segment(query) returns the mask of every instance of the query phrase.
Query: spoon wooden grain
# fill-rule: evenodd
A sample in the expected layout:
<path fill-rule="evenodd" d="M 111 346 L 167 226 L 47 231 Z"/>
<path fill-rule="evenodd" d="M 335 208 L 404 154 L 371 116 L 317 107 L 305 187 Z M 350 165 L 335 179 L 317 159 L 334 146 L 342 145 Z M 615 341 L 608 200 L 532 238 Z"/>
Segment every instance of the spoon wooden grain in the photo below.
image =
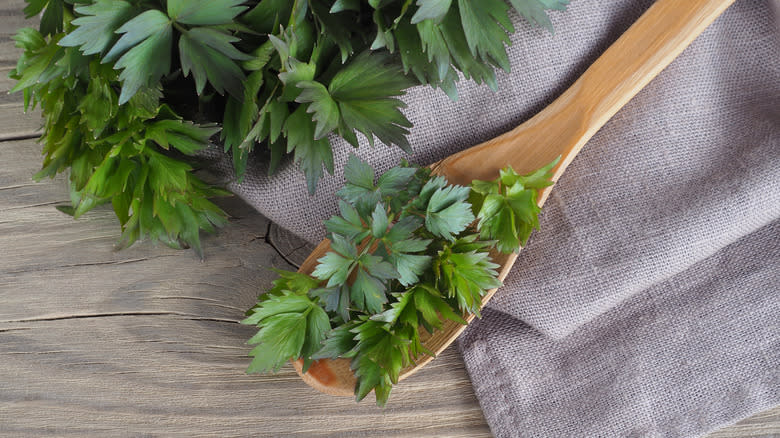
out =
<path fill-rule="evenodd" d="M 620 109 L 688 46 L 699 34 L 723 12 L 734 0 L 658 0 L 566 91 L 550 105 L 532 118 L 511 131 L 491 140 L 450 156 L 432 166 L 434 173 L 445 176 L 452 183 L 467 185 L 474 179 L 488 180 L 497 178 L 500 169 L 510 164 L 518 173 L 527 173 L 548 164 L 560 155 L 561 159 L 554 171 L 553 181 L 557 181 L 587 141 Z M 293 362 L 296 369 L 306 383 L 325 393 L 342 396 L 353 396 L 356 381 L 347 359 L 327 360 L 316 361 L 304 375 L 301 360 Z M 441 329 L 423 339 L 424 345 L 438 355 L 457 338 L 466 326 L 447 320 Z M 330 241 L 324 240 L 315 249 L 298 271 L 311 274 L 318 261 L 330 248 Z M 517 253 L 508 255 L 494 254 L 493 260 L 501 266 L 499 279 L 503 281 L 517 257 Z M 400 379 L 406 378 L 434 358 L 426 355 L 417 358 L 414 364 L 401 373 Z M 540 206 L 545 202 L 552 186 L 541 191 L 538 202 Z M 493 289 L 482 299 L 485 305 L 497 290 Z"/>

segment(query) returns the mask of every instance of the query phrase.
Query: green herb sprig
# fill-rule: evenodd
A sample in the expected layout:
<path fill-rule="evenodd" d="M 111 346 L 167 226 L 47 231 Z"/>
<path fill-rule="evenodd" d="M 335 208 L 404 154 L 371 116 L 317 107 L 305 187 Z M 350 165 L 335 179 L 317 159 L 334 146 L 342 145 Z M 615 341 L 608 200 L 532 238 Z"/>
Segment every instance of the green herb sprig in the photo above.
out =
<path fill-rule="evenodd" d="M 378 406 L 384 405 L 402 370 L 422 355 L 435 355 L 421 343 L 421 329 L 431 333 L 449 319 L 465 325 L 465 315 L 479 313 L 484 295 L 501 284 L 489 251 L 494 249 L 504 253 L 517 251 L 521 240 L 525 243 L 532 228 L 538 227 L 537 190 L 550 185 L 551 171 L 557 161 L 529 175 L 518 175 L 509 167 L 493 182 L 476 181 L 469 187 L 448 184 L 444 177 L 431 175 L 429 169 L 413 167 L 406 163 L 391 169 L 377 178 L 371 166 L 351 155 L 345 168 L 346 184 L 338 193 L 340 214 L 325 221 L 332 248 L 321 258 L 311 275 L 282 271 L 269 292 L 262 296 L 242 323 L 259 326 L 259 331 L 248 343 L 257 345 L 250 354 L 253 358 L 248 372 L 276 371 L 288 360 L 302 358 L 304 373 L 316 358 L 348 358 L 357 380 L 355 395 L 359 401 L 374 389 Z"/>
<path fill-rule="evenodd" d="M 18 81 L 12 91 L 23 91 L 26 107 L 41 106 L 44 116 L 44 167 L 38 178 L 69 170 L 76 217 L 98 204 L 111 201 L 123 227 L 123 245 L 145 236 L 177 246 L 199 247 L 199 231 L 223 223 L 225 215 L 205 198 L 222 193 L 192 176 L 194 158 L 222 128 L 219 137 L 240 178 L 253 150 L 266 157 L 272 174 L 286 155 L 299 165 L 311 193 L 325 172 L 333 172 L 332 134 L 358 147 L 358 132 L 372 144 L 376 140 L 410 151 L 406 137 L 412 125 L 403 114 L 401 97 L 412 85 L 425 84 L 440 88 L 455 100 L 458 75 L 496 88 L 494 68 L 510 69 L 505 48 L 514 29 L 508 16 L 511 7 L 532 22 L 552 29 L 545 10 L 566 8 L 566 0 L 409 0 L 27 0 L 26 16 L 42 15 L 39 29 L 21 29 L 14 39 L 24 52 L 11 76 Z"/>
<path fill-rule="evenodd" d="M 190 156 L 207 146 L 208 139 L 220 130 L 212 124 L 200 125 L 184 120 L 168 105 L 161 101 L 162 95 L 158 89 L 146 89 L 136 92 L 124 105 L 116 106 L 118 97 L 113 85 L 117 78 L 117 72 L 97 59 L 83 57 L 74 48 L 64 48 L 48 43 L 37 30 L 27 28 L 20 31 L 15 37 L 17 45 L 25 49 L 15 72 L 19 82 L 15 88 L 24 89 L 25 106 L 41 105 L 44 117 L 43 150 L 43 168 L 34 177 L 40 179 L 69 169 L 72 207 L 61 209 L 77 218 L 100 204 L 110 203 L 119 219 L 122 230 L 119 247 L 128 246 L 145 235 L 174 247 L 186 244 L 202 255 L 199 236 L 199 229 L 210 231 L 226 222 L 225 214 L 208 199 L 229 193 L 208 185 L 193 175 L 191 164 L 175 157 Z M 60 39 L 61 33 L 51 41 Z"/>

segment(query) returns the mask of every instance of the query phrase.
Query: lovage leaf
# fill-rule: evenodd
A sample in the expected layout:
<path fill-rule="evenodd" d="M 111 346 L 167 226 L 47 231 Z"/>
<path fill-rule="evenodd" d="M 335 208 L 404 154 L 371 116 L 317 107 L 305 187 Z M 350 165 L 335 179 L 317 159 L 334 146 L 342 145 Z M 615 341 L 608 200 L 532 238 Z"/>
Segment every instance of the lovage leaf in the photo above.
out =
<path fill-rule="evenodd" d="M 378 203 L 372 215 L 371 226 L 371 230 L 374 237 L 378 238 L 382 238 L 386 234 L 388 227 L 389 223 L 389 219 L 384 204 Z"/>
<path fill-rule="evenodd" d="M 295 85 L 302 90 L 295 101 L 301 103 L 308 103 L 308 107 L 307 112 L 313 114 L 312 119 L 316 124 L 314 135 L 314 139 L 318 140 L 324 137 L 338 127 L 339 119 L 339 112 L 337 104 L 331 97 L 326 88 L 321 83 L 314 81 L 301 81 Z"/>
<path fill-rule="evenodd" d="M 351 330 L 355 326 L 351 324 L 343 324 L 332 330 L 328 333 L 326 339 L 323 341 L 321 350 L 312 355 L 312 359 L 333 358 L 343 357 L 348 352 L 353 349 L 356 343 L 354 339 L 354 334 Z"/>
<path fill-rule="evenodd" d="M 392 383 L 389 378 L 382 369 L 376 362 L 365 356 L 361 356 L 358 360 L 352 361 L 356 364 L 354 371 L 357 382 L 355 389 L 356 400 L 359 401 L 363 399 L 374 389 L 377 399 L 377 404 L 381 406 L 385 405 L 392 387 Z"/>
<path fill-rule="evenodd" d="M 414 299 L 415 308 L 417 309 L 424 321 L 430 329 L 437 329 L 441 327 L 443 323 L 443 319 L 448 319 L 464 325 L 468 322 L 460 315 L 453 311 L 452 307 L 448 304 L 437 290 L 429 286 L 419 286 L 415 288 Z"/>
<path fill-rule="evenodd" d="M 344 168 L 344 175 L 347 182 L 350 185 L 366 189 L 373 189 L 374 187 L 375 174 L 373 168 L 367 163 L 361 160 L 355 154 L 350 154 L 347 163 Z"/>
<path fill-rule="evenodd" d="M 376 185 L 382 196 L 382 198 L 392 198 L 400 195 L 407 186 L 417 171 L 417 169 L 412 167 L 395 167 L 390 169 L 379 177 Z"/>
<path fill-rule="evenodd" d="M 257 325 L 260 329 L 256 335 L 247 342 L 251 344 L 261 344 L 250 353 L 254 358 L 247 372 L 264 372 L 277 369 L 288 360 L 303 357 L 305 370 L 312 362 L 311 356 L 321 349 L 322 343 L 331 329 L 327 313 L 306 295 L 286 291 L 279 295 L 275 295 L 261 301 L 252 309 L 249 317 L 240 322 L 244 324 Z"/>
<path fill-rule="evenodd" d="M 348 203 L 343 201 L 339 201 L 340 216 L 334 216 L 324 222 L 328 232 L 342 236 L 352 241 L 361 241 L 370 234 L 370 230 L 364 225 L 356 209 Z"/>
<path fill-rule="evenodd" d="M 71 22 L 76 28 L 65 36 L 59 43 L 62 47 L 78 47 L 86 55 L 102 53 L 115 41 L 116 36 L 115 32 L 120 26 L 138 13 L 137 9 L 131 4 L 122 0 L 99 0 L 92 4 L 79 6 L 74 8 L 77 13 L 82 15 Z"/>
<path fill-rule="evenodd" d="M 336 193 L 339 197 L 354 205 L 357 211 L 361 216 L 366 217 L 372 213 L 378 203 L 383 200 L 391 205 L 402 198 L 401 194 L 413 178 L 417 170 L 411 167 L 395 167 L 382 174 L 375 184 L 375 174 L 373 168 L 351 153 L 344 168 L 345 178 L 348 182 Z"/>
<path fill-rule="evenodd" d="M 48 82 L 56 76 L 62 70 L 56 64 L 58 60 L 62 58 L 65 50 L 55 44 L 59 40 L 58 36 L 52 37 L 51 43 L 47 44 L 42 35 L 36 30 L 29 28 L 22 28 L 13 38 L 16 42 L 16 46 L 25 49 L 25 54 L 18 60 L 16 69 L 11 72 L 11 76 L 18 81 L 10 92 L 20 91 L 33 86 Z"/>
<path fill-rule="evenodd" d="M 341 53 L 341 62 L 344 63 L 354 51 L 352 41 L 353 28 L 351 28 L 354 18 L 349 16 L 349 14 L 336 14 L 346 9 L 339 9 L 339 1 L 333 4 L 329 12 L 326 4 L 319 2 L 309 2 L 314 16 L 319 22 L 323 33 L 328 35 L 331 40 L 336 43 Z M 358 0 L 352 3 L 356 3 L 359 11 L 359 5 Z"/>
<path fill-rule="evenodd" d="M 428 19 L 438 23 L 448 12 L 452 2 L 452 0 L 417 0 L 417 5 L 419 8 L 411 19 L 411 23 L 415 24 Z"/>
<path fill-rule="evenodd" d="M 486 83 L 493 91 L 497 90 L 497 84 L 494 70 L 487 60 L 477 57 L 473 54 L 466 34 L 466 30 L 459 15 L 454 7 L 445 17 L 439 28 L 453 61 L 452 65 L 457 67 L 467 79 L 470 79 L 479 84 Z M 428 22 L 422 22 L 419 26 Z"/>
<path fill-rule="evenodd" d="M 386 281 L 397 277 L 398 274 L 390 263 L 377 256 L 365 254 L 359 257 L 356 264 L 357 268 L 355 279 L 351 286 L 350 293 L 351 300 L 357 309 L 364 310 L 373 313 L 381 311 L 383 304 L 387 302 L 387 298 L 385 294 L 387 287 Z"/>
<path fill-rule="evenodd" d="M 93 132 L 93 137 L 98 138 L 107 127 L 106 119 L 112 118 L 116 115 L 118 108 L 117 106 L 118 98 L 109 81 L 106 80 L 103 75 L 97 74 L 92 74 L 90 80 L 86 96 L 79 105 L 79 110 L 82 114 L 81 121 L 87 128 Z M 91 65 L 95 67 L 96 63 Z"/>
<path fill-rule="evenodd" d="M 44 12 L 40 22 L 40 32 L 45 36 L 53 35 L 62 32 L 63 28 L 64 8 L 64 0 L 25 0 L 28 4 L 23 11 L 27 19 L 38 14 L 42 11 Z"/>
<path fill-rule="evenodd" d="M 247 372 L 265 372 L 279 369 L 286 361 L 299 357 L 303 348 L 307 335 L 307 316 L 313 307 L 311 301 L 305 296 L 290 294 L 274 297 L 259 304 L 254 314 L 261 314 L 253 319 L 259 319 L 260 331 L 247 342 L 251 344 L 259 344 L 249 355 L 254 357 Z"/>
<path fill-rule="evenodd" d="M 285 86 L 282 93 L 280 100 L 286 102 L 293 102 L 303 90 L 297 86 L 299 83 L 312 81 L 316 72 L 316 64 L 303 62 L 289 56 L 285 62 L 285 71 L 279 73 L 279 78 Z"/>
<path fill-rule="evenodd" d="M 559 158 L 542 168 L 526 175 L 517 174 L 511 167 L 500 170 L 500 177 L 493 181 L 473 181 L 472 186 L 471 202 L 479 220 L 477 227 L 482 238 L 496 240 L 496 249 L 504 253 L 510 253 L 518 250 L 521 245 L 525 245 L 533 229 L 538 228 L 538 216 L 540 209 L 537 204 L 537 191 L 553 184 L 551 171 L 558 162 Z"/>
<path fill-rule="evenodd" d="M 167 0 L 167 11 L 169 16 L 176 21 L 180 23 L 197 26 L 214 25 L 232 24 L 234 18 L 248 8 L 245 6 L 239 6 L 246 0 Z"/>
<path fill-rule="evenodd" d="M 351 365 L 357 378 L 356 395 L 358 400 L 363 399 L 373 388 L 378 405 L 383 406 L 386 402 L 392 388 L 392 384 L 397 382 L 403 367 L 410 364 L 412 356 L 410 350 L 412 346 L 405 337 L 395 333 L 382 321 L 366 320 L 352 329 L 357 341 L 355 348 L 357 355 Z"/>
<path fill-rule="evenodd" d="M 243 99 L 243 84 L 245 77 L 243 72 L 236 62 L 238 60 L 246 60 L 251 58 L 236 49 L 231 43 L 238 41 L 238 38 L 218 30 L 206 27 L 196 27 L 182 33 L 179 40 L 179 50 L 183 74 L 187 77 L 191 70 L 195 80 L 197 93 L 202 94 L 207 80 L 218 93 L 222 94 L 226 91 L 237 99 Z"/>
<path fill-rule="evenodd" d="M 162 120 L 152 123 L 147 130 L 147 136 L 158 143 L 161 147 L 168 149 L 170 145 L 186 155 L 193 155 L 197 152 L 206 148 L 211 137 L 221 130 L 220 128 L 213 125 L 197 125 L 189 121 L 175 120 Z"/>
<path fill-rule="evenodd" d="M 334 312 L 344 321 L 350 321 L 350 288 L 346 284 L 342 285 L 328 288 L 319 288 L 311 291 L 311 295 L 315 297 L 319 297 L 324 304 L 325 311 Z"/>
<path fill-rule="evenodd" d="M 318 259 L 318 264 L 316 268 L 312 273 L 313 276 L 321 280 L 328 280 L 327 287 L 334 287 L 345 283 L 348 276 L 351 273 L 354 262 L 352 259 L 346 258 L 339 254 L 331 251 L 324 256 Z"/>
<path fill-rule="evenodd" d="M 251 27 L 254 31 L 265 34 L 278 31 L 280 24 L 284 25 L 288 22 L 292 9 L 293 3 L 288 0 L 262 0 L 250 10 L 239 17 L 240 21 Z"/>
<path fill-rule="evenodd" d="M 161 77 L 170 71 L 172 38 L 172 22 L 165 14 L 157 10 L 148 10 L 129 21 L 117 30 L 122 36 L 104 58 L 104 62 L 109 62 L 124 53 L 116 62 L 115 69 L 124 69 L 118 78 L 122 81 L 122 89 L 119 99 L 119 104 L 125 104 L 141 87 L 152 87 L 157 84 Z"/>
<path fill-rule="evenodd" d="M 504 45 L 510 43 L 507 31 L 512 33 L 514 29 L 506 13 L 509 8 L 503 0 L 482 0 L 477 4 L 469 0 L 458 0 L 459 7 L 463 29 L 472 54 L 487 62 L 494 63 L 503 69 L 509 72 L 509 60 Z"/>
<path fill-rule="evenodd" d="M 226 150 L 231 150 L 233 154 L 236 173 L 239 179 L 243 177 L 249 151 L 254 147 L 254 138 L 248 139 L 254 123 L 258 120 L 259 112 L 257 101 L 257 96 L 263 84 L 263 71 L 255 71 L 250 74 L 244 84 L 244 91 L 243 100 L 230 96 L 226 104 L 223 120 L 222 138 Z"/>
<path fill-rule="evenodd" d="M 299 163 L 306 177 L 308 189 L 311 194 L 315 192 L 317 183 L 323 174 L 323 166 L 329 173 L 333 173 L 333 152 L 327 138 L 314 140 L 315 124 L 306 111 L 306 106 L 301 106 L 287 118 L 283 130 L 287 138 L 287 152 L 295 151 L 294 160 Z"/>
<path fill-rule="evenodd" d="M 303 294 L 295 293 L 286 290 L 280 294 L 271 296 L 259 302 L 255 307 L 250 310 L 251 314 L 245 319 L 241 321 L 242 324 L 257 325 L 263 320 L 279 314 L 290 313 L 304 313 L 312 304 L 311 300 Z"/>
<path fill-rule="evenodd" d="M 286 313 L 271 317 L 264 321 L 260 331 L 247 342 L 251 344 L 260 344 L 249 353 L 254 357 L 247 371 L 247 373 L 277 371 L 287 361 L 295 358 L 300 355 L 306 336 L 306 314 L 294 313 Z"/>
<path fill-rule="evenodd" d="M 444 248 L 439 254 L 436 268 L 441 285 L 450 297 L 455 297 L 461 309 L 478 315 L 481 307 L 481 299 L 489 289 L 496 288 L 501 285 L 497 278 L 496 270 L 499 266 L 491 261 L 488 252 L 489 244 L 485 242 L 479 243 L 478 248 L 474 249 L 476 234 L 457 240 L 451 245 Z"/>
<path fill-rule="evenodd" d="M 510 2 L 515 9 L 530 22 L 546 28 L 551 32 L 553 31 L 552 23 L 545 12 L 545 9 L 558 10 L 564 10 L 568 4 L 570 0 L 510 0 Z"/>
<path fill-rule="evenodd" d="M 431 256 L 418 253 L 426 250 L 431 241 L 430 239 L 420 239 L 415 237 L 414 233 L 423 224 L 419 217 L 407 216 L 394 224 L 381 241 L 381 249 L 389 262 L 394 266 L 399 275 L 398 280 L 402 285 L 407 286 L 415 283 L 419 280 L 419 276 L 430 266 Z"/>
<path fill-rule="evenodd" d="M 424 354 L 435 355 L 422 343 L 421 328 L 431 333 L 442 327 L 445 320 L 466 324 L 465 313 L 478 315 L 487 291 L 500 286 L 496 264 L 491 259 L 490 252 L 497 242 L 478 240 L 479 234 L 465 230 L 474 219 L 473 208 L 467 199 L 472 191 L 467 187 L 449 185 L 444 177 L 431 177 L 430 170 L 411 167 L 406 163 L 379 176 L 377 183 L 373 167 L 351 155 L 344 172 L 348 183 L 338 192 L 341 217 L 333 217 L 325 223 L 331 238 L 331 250 L 318 260 L 311 279 L 304 277 L 305 286 L 297 292 L 317 306 L 317 318 L 323 322 L 313 328 L 299 354 L 307 367 L 311 360 L 326 358 L 348 358 L 357 381 L 355 393 L 359 401 L 373 389 L 379 406 L 386 403 L 393 384 L 399 380 L 402 370 Z M 494 196 L 513 221 L 534 224 L 538 211 L 527 207 L 538 189 L 547 186 L 553 164 L 526 176 L 504 168 L 495 181 L 474 183 L 473 195 L 490 211 Z M 259 359 L 260 350 L 255 350 L 253 368 L 271 367 L 277 362 L 268 358 Z M 336 329 L 324 335 L 325 319 L 322 312 L 329 316 Z M 270 293 L 292 294 L 281 289 L 288 282 L 280 280 Z M 261 322 L 266 313 L 254 313 L 246 321 Z M 288 333 L 280 336 L 280 343 L 290 343 Z M 327 284 L 316 288 L 310 287 L 318 280 Z M 270 349 L 272 357 L 280 358 L 278 350 Z M 290 330 L 302 330 L 289 321 Z M 502 227 L 498 230 L 514 232 L 514 228 Z M 318 342 L 323 346 L 319 351 L 313 351 Z M 525 183 L 535 189 L 524 188 Z"/>
<path fill-rule="evenodd" d="M 329 12 L 333 14 L 344 11 L 348 10 L 353 11 L 360 11 L 360 0 L 336 0 Z"/>
<path fill-rule="evenodd" d="M 352 301 L 359 310 L 366 310 L 372 313 L 376 313 L 381 311 L 383 304 L 387 302 L 387 298 L 385 294 L 386 287 L 381 280 L 369 274 L 366 270 L 361 268 L 357 272 L 355 280 L 350 289 L 350 296 Z"/>
<path fill-rule="evenodd" d="M 471 205 L 467 201 L 469 195 L 470 189 L 466 187 L 456 186 L 448 186 L 446 187 L 437 189 L 431 196 L 427 207 L 425 221 L 426 228 L 435 235 L 451 241 L 455 240 L 455 235 L 463 231 L 474 219 L 471 209 Z"/>
<path fill-rule="evenodd" d="M 292 271 L 280 270 L 273 270 L 280 276 L 272 282 L 272 288 L 260 299 L 281 295 L 288 291 L 298 294 L 305 294 L 319 285 L 319 281 L 313 278 L 308 275 Z M 248 323 L 256 324 L 260 320 Z M 252 314 L 251 310 L 248 315 Z"/>
<path fill-rule="evenodd" d="M 413 302 L 413 297 L 416 288 L 414 288 L 399 294 L 395 294 L 396 301 L 391 304 L 390 308 L 380 313 L 371 316 L 370 319 L 373 321 L 383 322 L 392 324 L 397 322 L 401 317 L 402 314 L 408 309 L 414 306 L 409 304 Z"/>
<path fill-rule="evenodd" d="M 161 198 L 166 199 L 173 193 L 183 191 L 187 188 L 189 172 L 192 168 L 187 164 L 157 152 L 147 151 L 149 170 L 149 180 L 154 190 Z"/>
<path fill-rule="evenodd" d="M 412 85 L 411 81 L 404 75 L 399 67 L 389 63 L 389 58 L 384 55 L 365 52 L 356 57 L 334 76 L 328 87 L 331 96 L 338 104 L 343 124 L 347 129 L 363 133 L 372 145 L 374 136 L 387 145 L 394 144 L 409 152 L 410 146 L 405 136 L 411 124 L 398 109 L 406 106 L 394 96 L 404 95 L 404 89 Z"/>
<path fill-rule="evenodd" d="M 504 186 L 511 187 L 519 183 L 526 189 L 542 189 L 553 184 L 551 180 L 552 176 L 551 170 L 557 165 L 561 158 L 560 156 L 547 165 L 526 175 L 517 174 L 510 166 L 500 171 L 500 178 L 501 182 Z"/>
<path fill-rule="evenodd" d="M 307 371 L 312 362 L 311 356 L 317 352 L 322 348 L 322 344 L 331 328 L 329 318 L 325 310 L 318 306 L 313 304 L 307 316 L 306 325 L 306 335 L 299 356 L 303 358 L 303 373 Z"/>

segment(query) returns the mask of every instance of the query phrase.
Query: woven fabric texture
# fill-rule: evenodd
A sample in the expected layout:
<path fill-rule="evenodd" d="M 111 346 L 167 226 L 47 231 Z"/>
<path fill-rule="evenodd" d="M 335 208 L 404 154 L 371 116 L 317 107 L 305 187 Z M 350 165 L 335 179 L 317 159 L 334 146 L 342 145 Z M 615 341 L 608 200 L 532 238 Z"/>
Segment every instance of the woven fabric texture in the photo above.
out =
<path fill-rule="evenodd" d="M 542 213 L 541 229 L 534 234 L 482 319 L 468 329 L 459 343 L 488 422 L 496 436 L 694 436 L 780 403 L 778 375 L 780 262 L 777 221 L 780 216 L 780 31 L 776 0 L 738 0 L 708 30 L 592 138 L 555 187 Z M 513 72 L 499 74 L 499 92 L 467 82 L 461 83 L 458 103 L 427 87 L 413 88 L 404 98 L 409 106 L 405 113 L 415 126 L 410 137 L 414 149 L 413 162 L 428 164 L 509 130 L 546 106 L 570 84 L 653 3 L 647 0 L 573 1 L 566 12 L 552 14 L 555 36 L 515 18 L 518 30 L 509 49 Z M 337 211 L 334 193 L 343 182 L 342 168 L 350 153 L 355 153 L 382 171 L 396 164 L 406 154 L 384 146 L 354 148 L 334 138 L 336 174 L 321 181 L 314 198 L 307 194 L 303 177 L 291 162 L 270 179 L 262 162 L 252 163 L 244 182 L 228 186 L 273 221 L 314 243 L 325 235 L 321 222 Z M 227 172 L 228 161 L 217 165 Z"/>
<path fill-rule="evenodd" d="M 704 260 L 642 292 L 560 341 L 545 336 L 518 319 L 491 309 L 459 339 L 475 390 L 496 437 L 694 437 L 778 404 L 780 351 L 778 337 L 778 271 L 780 222 L 775 222 L 733 243 Z"/>

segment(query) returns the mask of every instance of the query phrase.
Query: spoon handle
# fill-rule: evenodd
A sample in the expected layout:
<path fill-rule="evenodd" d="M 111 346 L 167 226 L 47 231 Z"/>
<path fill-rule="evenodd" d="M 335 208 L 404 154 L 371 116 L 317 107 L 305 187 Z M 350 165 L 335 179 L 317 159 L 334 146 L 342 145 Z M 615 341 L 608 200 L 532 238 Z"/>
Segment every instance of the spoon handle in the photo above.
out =
<path fill-rule="evenodd" d="M 436 168 L 436 173 L 446 175 L 451 182 L 467 185 L 474 179 L 488 180 L 497 177 L 499 170 L 509 164 L 519 173 L 530 172 L 551 162 L 560 155 L 561 160 L 554 172 L 553 181 L 557 180 L 586 142 L 623 106 L 681 53 L 699 34 L 723 12 L 735 0 L 658 0 L 610 47 L 600 56 L 574 84 L 551 104 L 532 118 L 516 128 L 500 136 L 446 158 Z M 540 205 L 550 190 L 545 190 L 540 199 Z"/>

